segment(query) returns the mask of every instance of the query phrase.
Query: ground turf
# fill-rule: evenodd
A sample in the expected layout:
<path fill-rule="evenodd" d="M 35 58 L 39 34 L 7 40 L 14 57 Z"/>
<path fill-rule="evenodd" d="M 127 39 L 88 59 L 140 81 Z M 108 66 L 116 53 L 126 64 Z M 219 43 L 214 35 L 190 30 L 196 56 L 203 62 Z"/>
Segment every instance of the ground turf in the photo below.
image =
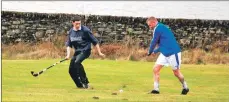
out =
<path fill-rule="evenodd" d="M 229 65 L 187 65 L 183 64 L 181 69 L 187 81 L 190 91 L 187 96 L 180 95 L 181 91 L 181 85 L 177 79 L 174 76 L 170 68 L 165 68 L 161 70 L 160 93 L 162 93 L 158 95 L 146 94 L 151 91 L 153 87 L 152 71 L 152 67 L 154 63 L 150 62 L 115 61 L 107 60 L 85 60 L 84 65 L 91 85 L 94 89 L 85 90 L 81 89 L 76 89 L 73 82 L 68 73 L 68 69 L 69 61 L 64 62 L 53 67 L 38 77 L 33 77 L 29 71 L 33 71 L 37 72 L 51 65 L 55 62 L 59 61 L 59 59 L 54 60 L 2 60 L 2 102 L 13 101 L 32 101 L 43 102 L 52 101 L 59 102 L 57 101 L 67 102 L 72 101 L 76 102 L 89 101 L 106 101 L 110 102 L 115 101 L 139 101 L 178 102 L 229 102 Z M 119 93 L 120 88 L 124 90 L 122 93 Z M 117 95 L 112 95 L 112 93 L 117 93 Z"/>

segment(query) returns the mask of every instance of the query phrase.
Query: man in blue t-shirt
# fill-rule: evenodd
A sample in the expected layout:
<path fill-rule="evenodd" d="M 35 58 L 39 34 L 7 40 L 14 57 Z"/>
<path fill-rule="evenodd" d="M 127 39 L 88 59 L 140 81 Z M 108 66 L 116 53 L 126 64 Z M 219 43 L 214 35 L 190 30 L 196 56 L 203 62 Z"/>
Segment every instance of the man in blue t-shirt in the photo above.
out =
<path fill-rule="evenodd" d="M 96 47 L 98 52 L 100 56 L 104 57 L 106 56 L 102 53 L 101 53 L 98 41 L 94 36 L 90 30 L 86 26 L 82 26 L 81 23 L 81 18 L 78 16 L 77 16 L 72 19 L 72 23 L 73 27 L 69 30 L 68 39 L 66 43 L 67 49 L 67 56 L 64 58 L 69 59 L 70 57 L 70 49 L 73 47 L 75 50 L 74 56 L 71 59 L 71 61 L 69 67 L 69 73 L 74 82 L 78 88 L 86 88 L 90 87 L 88 85 L 89 82 L 84 69 L 83 65 L 81 64 L 83 61 L 84 60 L 90 56 L 91 52 L 91 43 Z"/>
<path fill-rule="evenodd" d="M 160 71 L 160 69 L 165 65 L 169 65 L 172 67 L 174 75 L 178 78 L 181 83 L 183 87 L 181 94 L 184 95 L 186 95 L 189 91 L 189 89 L 185 80 L 184 81 L 184 77 L 180 71 L 181 57 L 181 50 L 179 45 L 176 40 L 174 35 L 170 29 L 163 24 L 157 21 L 158 20 L 154 17 L 149 17 L 146 22 L 151 30 L 152 28 L 153 30 L 152 35 L 153 37 L 151 41 L 148 53 L 148 56 L 152 54 L 154 55 L 159 52 L 161 52 L 157 60 L 153 70 L 154 74 L 154 89 L 150 92 L 153 94 L 159 94 L 159 83 L 160 75 L 159 77 Z M 155 48 L 157 44 L 158 48 L 155 49 Z"/>

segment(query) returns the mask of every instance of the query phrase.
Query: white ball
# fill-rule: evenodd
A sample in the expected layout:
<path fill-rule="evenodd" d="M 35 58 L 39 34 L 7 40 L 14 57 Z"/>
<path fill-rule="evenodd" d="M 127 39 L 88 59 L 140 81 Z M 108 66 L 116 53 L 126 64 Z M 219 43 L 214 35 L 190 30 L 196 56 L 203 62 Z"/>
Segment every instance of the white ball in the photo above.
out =
<path fill-rule="evenodd" d="M 124 91 L 122 89 L 118 91 L 121 93 Z"/>

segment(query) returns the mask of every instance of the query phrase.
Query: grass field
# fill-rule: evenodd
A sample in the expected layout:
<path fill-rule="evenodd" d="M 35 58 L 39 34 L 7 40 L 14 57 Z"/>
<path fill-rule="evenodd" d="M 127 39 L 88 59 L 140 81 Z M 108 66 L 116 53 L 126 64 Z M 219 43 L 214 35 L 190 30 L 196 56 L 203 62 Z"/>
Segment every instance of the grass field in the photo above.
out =
<path fill-rule="evenodd" d="M 153 89 L 153 82 L 152 67 L 154 63 L 150 62 L 115 61 L 109 60 L 93 60 L 89 59 L 84 61 L 84 65 L 91 85 L 95 89 L 76 89 L 73 82 L 68 73 L 68 69 L 69 61 L 64 62 L 53 67 L 38 77 L 33 77 L 29 71 L 33 71 L 37 72 L 51 65 L 60 60 L 58 59 L 53 60 L 2 60 L 2 102 L 13 101 L 20 101 L 24 102 L 28 101 L 47 102 L 47 101 L 64 102 L 101 101 L 111 102 L 130 101 L 143 101 L 166 102 L 229 102 L 229 65 L 190 65 L 183 64 L 181 69 L 187 81 L 191 91 L 186 96 L 180 95 L 181 91 L 181 85 L 177 79 L 174 76 L 170 67 L 161 70 L 160 90 L 161 94 L 158 95 L 146 94 Z M 115 92 L 119 93 L 116 96 L 111 94 Z M 121 89 L 125 90 L 121 93 L 118 91 Z M 92 97 L 97 97 L 100 99 L 95 99 Z"/>

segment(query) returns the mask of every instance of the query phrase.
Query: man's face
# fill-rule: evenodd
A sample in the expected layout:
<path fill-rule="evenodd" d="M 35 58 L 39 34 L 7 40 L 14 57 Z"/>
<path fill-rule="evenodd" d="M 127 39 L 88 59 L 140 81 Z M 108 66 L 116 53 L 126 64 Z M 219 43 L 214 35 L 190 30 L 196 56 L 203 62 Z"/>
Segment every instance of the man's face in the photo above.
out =
<path fill-rule="evenodd" d="M 147 20 L 147 25 L 148 25 L 150 29 L 152 29 L 156 26 L 156 22 L 151 20 L 149 20 L 148 22 Z"/>
<path fill-rule="evenodd" d="M 71 23 L 73 24 L 73 26 L 77 29 L 79 29 L 81 25 L 81 21 L 75 21 Z"/>

